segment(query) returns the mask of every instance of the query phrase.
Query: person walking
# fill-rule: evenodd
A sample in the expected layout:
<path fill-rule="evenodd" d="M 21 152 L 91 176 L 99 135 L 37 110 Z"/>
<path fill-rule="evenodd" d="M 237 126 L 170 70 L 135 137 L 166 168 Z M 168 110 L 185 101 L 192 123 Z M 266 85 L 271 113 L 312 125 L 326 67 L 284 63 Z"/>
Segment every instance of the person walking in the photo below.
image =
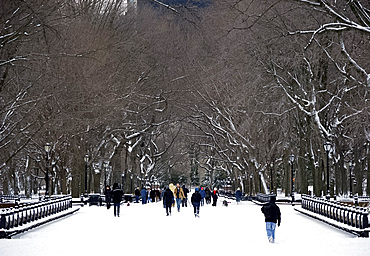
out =
<path fill-rule="evenodd" d="M 150 196 L 151 200 L 149 200 L 153 203 L 157 202 L 156 201 L 156 190 L 155 189 L 151 189 L 150 192 Z"/>
<path fill-rule="evenodd" d="M 164 191 L 163 198 L 163 202 L 166 209 L 166 214 L 167 216 L 171 215 L 171 211 L 172 205 L 174 201 L 174 196 L 172 192 L 169 187 L 170 186 L 166 186 L 165 193 Z"/>
<path fill-rule="evenodd" d="M 216 206 L 217 204 L 218 195 L 217 188 L 215 187 L 213 192 L 212 193 L 213 202 L 212 206 Z"/>
<path fill-rule="evenodd" d="M 141 193 L 142 204 L 146 204 L 147 200 L 147 192 L 144 186 L 143 188 L 140 193 Z"/>
<path fill-rule="evenodd" d="M 212 193 L 208 187 L 207 186 L 205 190 L 206 198 L 205 196 L 206 202 L 206 204 L 210 204 L 211 202 Z"/>
<path fill-rule="evenodd" d="M 107 185 L 105 190 L 104 192 L 105 196 L 105 200 L 107 208 L 108 209 L 110 209 L 111 203 L 111 193 L 112 191 L 109 185 Z"/>
<path fill-rule="evenodd" d="M 116 216 L 120 217 L 120 204 L 122 200 L 123 194 L 123 190 L 119 188 L 118 183 L 114 183 L 113 187 L 112 196 L 114 207 L 114 216 Z"/>
<path fill-rule="evenodd" d="M 241 192 L 240 188 L 237 188 L 237 190 L 235 194 L 236 198 L 237 205 L 238 204 L 239 204 L 241 200 L 242 196 L 242 192 Z"/>
<path fill-rule="evenodd" d="M 146 194 L 147 199 L 147 203 L 150 203 L 151 201 L 151 196 L 150 198 L 151 190 L 149 187 L 147 190 L 147 196 Z"/>
<path fill-rule="evenodd" d="M 177 185 L 175 189 L 174 190 L 174 196 L 176 199 L 177 209 L 179 213 L 180 211 L 180 209 L 182 201 L 185 197 L 183 189 L 180 186 L 178 182 Z"/>
<path fill-rule="evenodd" d="M 187 207 L 188 195 L 189 191 L 184 184 L 182 187 L 184 194 L 185 197 L 182 201 L 182 207 L 185 207 L 183 206 Z"/>
<path fill-rule="evenodd" d="M 191 198 L 191 202 L 194 208 L 194 213 L 195 217 L 199 217 L 200 204 L 202 199 L 201 195 L 199 191 L 199 188 L 195 188 L 195 192 L 192 194 Z"/>
<path fill-rule="evenodd" d="M 276 223 L 279 227 L 280 226 L 281 220 L 281 213 L 279 207 L 276 205 L 275 200 L 276 202 L 276 198 L 275 196 L 271 196 L 270 198 L 270 202 L 262 207 L 261 210 L 265 217 L 267 236 L 270 243 L 274 243 L 275 241 L 275 235 Z"/>
<path fill-rule="evenodd" d="M 141 194 L 140 191 L 139 187 L 136 188 L 134 194 L 135 192 L 135 203 L 139 203 L 139 199 Z"/>
<path fill-rule="evenodd" d="M 204 187 L 201 187 L 200 191 L 199 192 L 201 196 L 201 206 L 204 206 L 204 200 L 206 197 L 206 193 L 204 189 Z"/>

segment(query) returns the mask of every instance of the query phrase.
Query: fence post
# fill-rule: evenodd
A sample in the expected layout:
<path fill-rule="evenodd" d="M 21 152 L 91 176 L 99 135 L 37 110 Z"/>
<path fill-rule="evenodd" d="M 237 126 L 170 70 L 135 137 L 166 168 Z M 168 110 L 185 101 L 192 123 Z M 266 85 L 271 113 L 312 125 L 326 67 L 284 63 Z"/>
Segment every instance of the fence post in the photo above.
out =
<path fill-rule="evenodd" d="M 2 209 L 1 211 L 0 218 L 0 229 L 5 229 L 6 227 L 6 216 L 7 212 L 6 214 L 6 209 Z"/>

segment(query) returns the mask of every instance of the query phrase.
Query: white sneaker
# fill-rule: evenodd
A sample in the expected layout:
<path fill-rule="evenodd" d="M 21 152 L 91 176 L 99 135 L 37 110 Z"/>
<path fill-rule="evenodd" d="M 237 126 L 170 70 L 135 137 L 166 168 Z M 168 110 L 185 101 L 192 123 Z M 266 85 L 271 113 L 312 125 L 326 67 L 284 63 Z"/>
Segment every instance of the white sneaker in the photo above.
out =
<path fill-rule="evenodd" d="M 269 241 L 270 243 L 274 243 L 274 240 L 272 236 L 270 238 L 269 236 Z"/>

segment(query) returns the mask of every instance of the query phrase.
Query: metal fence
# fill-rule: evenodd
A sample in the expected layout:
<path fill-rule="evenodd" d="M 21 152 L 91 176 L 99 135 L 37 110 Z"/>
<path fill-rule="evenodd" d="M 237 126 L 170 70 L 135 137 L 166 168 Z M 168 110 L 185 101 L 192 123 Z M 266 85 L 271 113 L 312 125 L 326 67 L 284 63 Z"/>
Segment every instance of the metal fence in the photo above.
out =
<path fill-rule="evenodd" d="M 72 196 L 61 196 L 59 197 L 53 197 L 48 199 L 44 201 L 33 203 L 29 203 L 14 207 L 0 209 L 0 237 L 7 237 L 7 231 L 21 226 L 30 223 L 35 222 L 39 220 L 61 212 L 67 210 L 72 207 Z"/>
<path fill-rule="evenodd" d="M 361 229 L 365 229 L 369 227 L 368 218 L 369 213 L 366 208 L 347 205 L 346 204 L 334 201 L 328 201 L 322 198 L 312 197 L 313 196 L 302 195 L 302 203 L 301 205 L 303 209 L 307 210 L 326 217 L 354 228 Z"/>

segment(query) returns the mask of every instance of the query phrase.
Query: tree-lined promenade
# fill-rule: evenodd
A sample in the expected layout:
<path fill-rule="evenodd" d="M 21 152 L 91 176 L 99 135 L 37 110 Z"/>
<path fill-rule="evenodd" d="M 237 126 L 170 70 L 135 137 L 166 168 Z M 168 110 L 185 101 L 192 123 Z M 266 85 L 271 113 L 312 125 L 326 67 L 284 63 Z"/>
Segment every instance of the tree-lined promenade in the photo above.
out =
<path fill-rule="evenodd" d="M 135 1 L 128 5 L 123 0 L 97 1 L 2 0 L 0 17 L 0 194 L 71 194 L 76 197 L 83 193 L 102 192 L 106 184 L 121 183 L 126 193 L 132 193 L 137 186 L 160 186 L 171 183 L 217 187 L 235 190 L 239 187 L 246 193 L 254 194 L 261 191 L 260 178 L 261 173 L 272 190 L 281 189 L 287 194 L 293 192 L 308 193 L 309 187 L 315 195 L 330 195 L 370 194 L 369 171 L 369 86 L 369 60 L 370 7 L 368 1 L 294 0 L 244 0 L 208 1 L 200 6 L 190 0 L 186 6 L 175 1 Z"/>

